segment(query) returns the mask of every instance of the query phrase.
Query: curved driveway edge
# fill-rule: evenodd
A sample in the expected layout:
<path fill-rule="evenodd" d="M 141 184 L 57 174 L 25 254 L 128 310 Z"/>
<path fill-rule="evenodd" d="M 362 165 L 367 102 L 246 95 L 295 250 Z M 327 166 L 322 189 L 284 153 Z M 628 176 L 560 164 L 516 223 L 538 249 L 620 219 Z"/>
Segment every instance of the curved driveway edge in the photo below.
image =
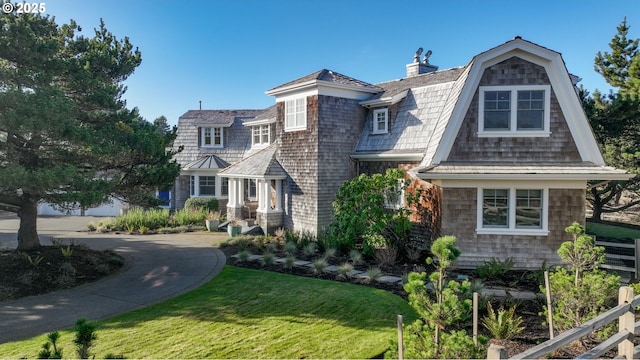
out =
<path fill-rule="evenodd" d="M 160 235 L 140 237 L 121 237 L 105 235 L 98 238 L 89 237 L 81 239 L 78 243 L 83 243 L 94 249 L 112 249 L 126 258 L 125 268 L 119 273 L 99 281 L 74 288 L 10 301 L 0 302 L 0 343 L 18 340 L 35 336 L 55 330 L 61 330 L 74 326 L 77 319 L 84 317 L 90 320 L 99 320 L 150 305 L 183 294 L 203 284 L 222 271 L 226 261 L 224 254 L 213 246 L 178 235 Z"/>

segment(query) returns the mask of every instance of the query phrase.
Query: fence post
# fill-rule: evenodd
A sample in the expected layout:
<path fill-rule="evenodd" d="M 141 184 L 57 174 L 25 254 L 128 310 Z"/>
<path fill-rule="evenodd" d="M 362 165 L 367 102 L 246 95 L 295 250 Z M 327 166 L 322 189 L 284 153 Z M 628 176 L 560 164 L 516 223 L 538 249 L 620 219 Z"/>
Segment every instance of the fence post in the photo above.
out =
<path fill-rule="evenodd" d="M 401 315 L 397 315 L 398 343 L 398 352 L 399 360 L 403 360 L 403 316 Z"/>
<path fill-rule="evenodd" d="M 475 346 L 478 346 L 478 306 L 479 308 L 478 300 L 479 302 L 478 293 L 474 291 L 473 296 L 473 341 Z"/>
<path fill-rule="evenodd" d="M 640 278 L 640 239 L 636 239 L 634 240 L 635 244 L 635 248 L 634 255 L 635 261 L 634 259 L 635 271 L 635 277 L 634 277 L 636 280 Z"/>
<path fill-rule="evenodd" d="M 508 353 L 506 349 L 502 346 L 500 346 L 495 344 L 491 344 L 487 350 L 487 358 L 488 360 L 492 360 L 507 359 L 508 357 Z"/>
<path fill-rule="evenodd" d="M 633 334 L 635 330 L 635 309 L 631 305 L 628 311 L 619 317 L 619 332 L 627 331 Z M 623 356 L 627 359 L 633 359 L 634 351 L 634 344 L 632 340 L 625 339 L 620 343 L 618 345 L 618 356 Z M 626 287 L 620 287 L 619 292 L 619 299 L 618 303 L 619 305 L 632 303 L 634 296 L 634 292 L 633 288 L 624 286 Z"/>

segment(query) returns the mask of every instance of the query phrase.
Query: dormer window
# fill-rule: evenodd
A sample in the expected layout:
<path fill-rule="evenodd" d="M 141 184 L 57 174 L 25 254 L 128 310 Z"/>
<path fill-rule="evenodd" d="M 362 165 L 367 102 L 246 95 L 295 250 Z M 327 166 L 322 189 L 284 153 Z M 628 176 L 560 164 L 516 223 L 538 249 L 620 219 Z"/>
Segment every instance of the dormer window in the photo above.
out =
<path fill-rule="evenodd" d="M 299 98 L 285 101 L 285 131 L 289 131 L 302 130 L 306 129 L 307 116 L 306 111 L 307 106 L 306 97 L 301 97 L 303 98 Z"/>
<path fill-rule="evenodd" d="M 373 111 L 373 134 L 383 134 L 388 133 L 388 108 L 382 109 L 377 109 Z"/>
<path fill-rule="evenodd" d="M 550 86 L 546 85 L 538 86 L 521 86 L 480 86 L 479 91 L 479 124 L 478 135 L 482 137 L 494 137 L 498 136 L 525 137 L 549 136 L 550 112 Z"/>
<path fill-rule="evenodd" d="M 223 147 L 223 127 L 201 127 L 200 130 L 200 140 L 201 138 L 200 145 L 202 147 L 206 147 L 219 148 Z"/>
<path fill-rule="evenodd" d="M 270 127 L 269 123 L 264 125 L 260 125 L 252 126 L 252 146 L 262 146 L 270 144 Z"/>

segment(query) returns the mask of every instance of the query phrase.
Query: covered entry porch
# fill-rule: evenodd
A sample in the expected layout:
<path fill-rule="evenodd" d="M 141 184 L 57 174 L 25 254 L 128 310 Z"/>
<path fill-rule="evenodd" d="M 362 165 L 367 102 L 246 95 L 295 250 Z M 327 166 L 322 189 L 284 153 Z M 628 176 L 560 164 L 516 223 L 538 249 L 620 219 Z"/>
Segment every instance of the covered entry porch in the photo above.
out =
<path fill-rule="evenodd" d="M 275 158 L 276 146 L 272 145 L 246 158 L 222 171 L 219 176 L 228 178 L 229 190 L 227 208 L 227 219 L 232 220 L 245 220 L 249 223 L 253 221 L 258 226 L 266 233 L 273 233 L 276 228 L 283 226 L 284 185 L 287 175 L 283 168 Z"/>

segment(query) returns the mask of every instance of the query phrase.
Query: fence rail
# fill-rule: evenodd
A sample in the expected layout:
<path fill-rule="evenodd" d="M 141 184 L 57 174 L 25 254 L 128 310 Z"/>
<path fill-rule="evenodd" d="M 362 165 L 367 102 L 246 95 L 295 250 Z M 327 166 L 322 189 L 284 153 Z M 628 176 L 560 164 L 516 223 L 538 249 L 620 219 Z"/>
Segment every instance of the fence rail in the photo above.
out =
<path fill-rule="evenodd" d="M 640 276 L 640 239 L 628 239 L 612 241 L 605 239 L 600 240 L 596 238 L 595 245 L 605 247 L 606 258 L 606 262 L 599 267 L 610 270 L 628 272 L 632 274 L 631 279 L 638 279 Z"/>
<path fill-rule="evenodd" d="M 640 322 L 635 323 L 635 308 L 640 305 L 640 295 L 634 297 L 633 287 L 621 287 L 619 291 L 618 305 L 608 311 L 576 328 L 567 331 L 549 340 L 512 357 L 509 359 L 522 359 L 539 358 L 549 354 L 618 319 L 619 327 L 619 332 L 594 348 L 579 356 L 578 359 L 589 359 L 601 357 L 606 352 L 618 346 L 618 358 L 627 359 L 639 358 L 640 352 L 640 346 L 634 348 L 633 340 L 636 334 L 640 332 Z M 492 345 L 489 349 L 486 359 L 506 359 L 508 355 L 505 349 L 500 346 Z"/>

